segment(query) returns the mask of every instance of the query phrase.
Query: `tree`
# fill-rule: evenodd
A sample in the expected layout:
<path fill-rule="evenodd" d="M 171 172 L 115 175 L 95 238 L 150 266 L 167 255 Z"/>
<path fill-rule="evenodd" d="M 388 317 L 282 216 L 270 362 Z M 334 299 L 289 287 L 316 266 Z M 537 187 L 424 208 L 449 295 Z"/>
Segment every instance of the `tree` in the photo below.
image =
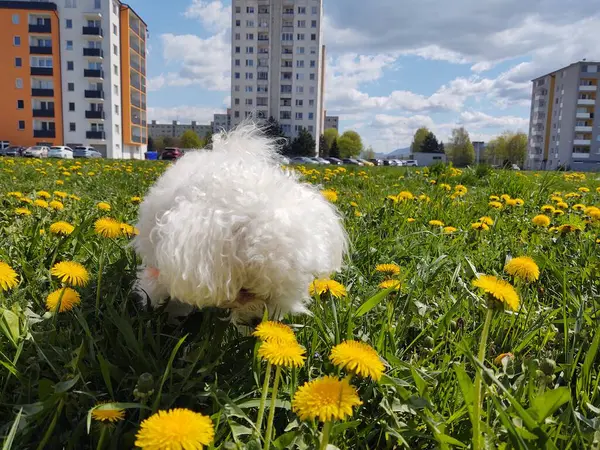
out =
<path fill-rule="evenodd" d="M 370 146 L 361 153 L 362 158 L 369 160 L 371 159 L 375 159 L 375 152 L 372 147 L 373 146 Z"/>
<path fill-rule="evenodd" d="M 341 155 L 340 154 L 339 148 L 337 143 L 337 139 L 335 140 L 334 140 L 330 149 L 329 154 L 330 157 L 337 158 L 339 159 Z"/>
<path fill-rule="evenodd" d="M 422 145 L 425 139 L 431 131 L 425 127 L 421 127 L 415 132 L 411 146 L 411 152 L 414 153 L 421 152 Z"/>
<path fill-rule="evenodd" d="M 147 150 L 150 151 L 154 151 L 154 144 L 155 146 L 154 140 L 152 137 L 148 137 L 147 142 Z"/>
<path fill-rule="evenodd" d="M 354 131 L 350 130 L 343 133 L 341 137 L 337 140 L 337 144 L 342 158 L 348 158 L 358 156 L 363 149 L 362 141 L 359 134 Z"/>
<path fill-rule="evenodd" d="M 334 128 L 329 128 L 331 129 L 327 129 L 324 131 L 324 135 L 328 150 L 329 148 L 330 150 L 332 146 L 334 141 L 338 139 L 339 135 L 338 130 Z"/>
<path fill-rule="evenodd" d="M 487 143 L 485 156 L 488 162 L 495 163 L 501 162 L 504 167 L 514 164 L 521 165 L 525 162 L 527 151 L 527 135 L 521 132 L 514 133 L 509 131 L 506 131 L 500 136 Z"/>
<path fill-rule="evenodd" d="M 452 129 L 452 136 L 447 147 L 447 154 L 454 165 L 458 167 L 463 167 L 472 164 L 475 160 L 475 151 L 468 133 L 464 127 Z"/>
<path fill-rule="evenodd" d="M 445 148 L 444 143 L 440 141 L 439 143 L 438 152 L 439 153 L 440 153 L 444 154 L 445 152 Z"/>
<path fill-rule="evenodd" d="M 286 154 L 290 153 L 290 141 L 283 131 L 278 121 L 271 116 L 264 123 L 263 127 L 263 131 L 266 136 L 276 140 L 280 146 L 279 153 Z"/>
<path fill-rule="evenodd" d="M 181 138 L 181 147 L 187 149 L 202 148 L 202 142 L 198 135 L 192 130 L 186 130 L 183 134 Z"/>
<path fill-rule="evenodd" d="M 297 137 L 293 140 L 290 151 L 290 155 L 297 156 L 309 156 L 311 157 L 315 156 L 315 150 L 316 142 L 312 136 L 305 128 L 301 128 L 299 132 Z"/>
<path fill-rule="evenodd" d="M 170 136 L 167 136 L 163 137 L 163 149 L 169 147 L 177 147 L 178 145 L 178 140 Z"/>
<path fill-rule="evenodd" d="M 419 151 L 426 153 L 439 153 L 440 147 L 439 149 L 439 144 L 436 137 L 432 132 L 428 132 L 424 140 L 422 141 L 421 146 Z"/>
<path fill-rule="evenodd" d="M 329 148 L 326 141 L 325 136 L 322 134 L 319 139 L 319 156 L 323 158 L 327 158 L 329 155 Z"/>

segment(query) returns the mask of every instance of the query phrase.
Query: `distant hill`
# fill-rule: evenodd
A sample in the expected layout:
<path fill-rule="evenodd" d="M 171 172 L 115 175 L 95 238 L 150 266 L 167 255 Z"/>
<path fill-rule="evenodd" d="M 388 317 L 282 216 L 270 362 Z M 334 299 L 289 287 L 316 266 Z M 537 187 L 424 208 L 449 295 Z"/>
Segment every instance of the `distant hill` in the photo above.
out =
<path fill-rule="evenodd" d="M 398 157 L 405 157 L 410 155 L 411 151 L 410 147 L 405 147 L 407 148 L 402 148 L 391 151 L 393 152 L 385 153 L 376 153 L 376 158 L 385 159 L 393 158 Z"/>

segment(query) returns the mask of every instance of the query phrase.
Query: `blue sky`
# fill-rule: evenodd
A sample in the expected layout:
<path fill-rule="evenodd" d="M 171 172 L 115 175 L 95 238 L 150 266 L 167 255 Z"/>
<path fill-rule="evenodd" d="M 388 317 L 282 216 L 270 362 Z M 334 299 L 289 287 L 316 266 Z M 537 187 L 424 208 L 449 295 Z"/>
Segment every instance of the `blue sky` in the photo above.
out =
<path fill-rule="evenodd" d="M 355 129 L 377 152 L 386 152 L 409 145 L 416 128 L 426 125 L 442 139 L 447 139 L 453 127 L 465 125 L 473 140 L 488 140 L 505 130 L 528 132 L 530 79 L 581 59 L 600 59 L 600 48 L 597 44 L 597 31 L 600 27 L 600 8 L 590 8 L 591 3 L 571 0 L 456 0 L 449 2 L 433 0 L 324 0 L 323 33 L 327 51 L 325 106 L 329 114 L 340 115 L 340 130 Z M 210 122 L 213 113 L 224 111 L 229 102 L 231 0 L 173 0 L 166 2 L 131 0 L 130 4 L 148 23 L 150 34 L 148 63 L 149 119 Z"/>

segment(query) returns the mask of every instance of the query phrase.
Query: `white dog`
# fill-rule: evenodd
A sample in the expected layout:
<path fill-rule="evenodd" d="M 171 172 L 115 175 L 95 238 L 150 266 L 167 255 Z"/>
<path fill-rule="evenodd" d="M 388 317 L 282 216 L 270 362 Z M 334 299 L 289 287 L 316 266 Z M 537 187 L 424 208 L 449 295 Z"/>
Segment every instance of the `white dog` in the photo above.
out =
<path fill-rule="evenodd" d="M 309 285 L 315 277 L 326 276 L 340 269 L 347 246 L 347 237 L 336 209 L 313 186 L 299 182 L 294 172 L 281 168 L 276 142 L 265 137 L 256 125 L 244 124 L 230 133 L 214 135 L 213 150 L 189 152 L 167 170 L 150 190 L 140 207 L 138 224 L 139 234 L 134 241 L 135 250 L 141 255 L 143 266 L 138 275 L 137 290 L 146 293 L 153 307 L 159 307 L 167 298 L 187 306 L 186 314 L 194 308 L 215 307 L 229 309 L 234 323 L 242 325 L 255 325 L 263 315 L 265 306 L 272 317 L 280 317 L 288 312 L 299 313 L 306 312 Z"/>

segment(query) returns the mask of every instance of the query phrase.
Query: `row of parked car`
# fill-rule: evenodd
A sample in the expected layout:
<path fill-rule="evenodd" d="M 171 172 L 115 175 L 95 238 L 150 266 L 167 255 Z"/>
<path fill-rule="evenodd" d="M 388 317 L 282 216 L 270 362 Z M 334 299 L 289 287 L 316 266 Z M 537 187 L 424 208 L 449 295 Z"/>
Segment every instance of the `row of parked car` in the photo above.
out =
<path fill-rule="evenodd" d="M 292 164 L 306 164 L 329 165 L 344 165 L 367 166 L 399 166 L 416 167 L 418 165 L 416 160 L 392 160 L 370 159 L 369 160 L 357 158 L 350 158 L 340 159 L 332 157 L 327 158 L 315 157 L 295 157 L 288 161 Z"/>
<path fill-rule="evenodd" d="M 85 146 L 79 146 L 72 149 L 67 146 L 34 146 L 28 147 L 12 146 L 4 149 L 0 149 L 0 156 L 24 157 L 35 158 L 58 158 L 62 159 L 85 158 L 101 158 L 102 156 L 100 152 L 96 151 L 93 147 Z"/>

